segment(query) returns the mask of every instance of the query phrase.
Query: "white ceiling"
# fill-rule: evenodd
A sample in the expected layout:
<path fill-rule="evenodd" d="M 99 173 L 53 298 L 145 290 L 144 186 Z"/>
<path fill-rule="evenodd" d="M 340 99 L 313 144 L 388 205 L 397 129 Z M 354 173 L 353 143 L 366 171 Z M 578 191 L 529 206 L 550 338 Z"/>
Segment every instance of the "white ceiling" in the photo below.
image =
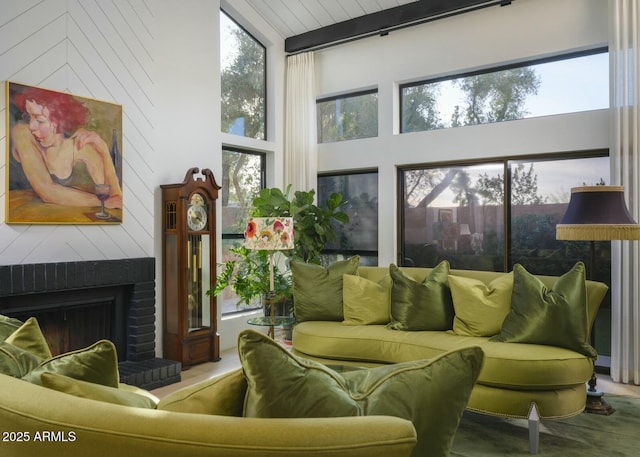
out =
<path fill-rule="evenodd" d="M 418 0 L 247 0 L 250 5 L 285 38 L 297 35 L 323 27 L 369 14 L 411 3 Z"/>

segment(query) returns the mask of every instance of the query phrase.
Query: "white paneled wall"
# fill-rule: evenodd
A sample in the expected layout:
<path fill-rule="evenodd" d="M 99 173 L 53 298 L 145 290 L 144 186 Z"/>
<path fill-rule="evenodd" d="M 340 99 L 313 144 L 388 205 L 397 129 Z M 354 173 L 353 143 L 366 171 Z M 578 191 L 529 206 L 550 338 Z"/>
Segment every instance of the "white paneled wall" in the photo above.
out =
<path fill-rule="evenodd" d="M 6 183 L 6 103 L 4 89 L 0 98 L 0 150 L 0 265 L 9 264 L 127 258 L 152 256 L 154 251 L 154 188 L 158 186 L 154 166 L 156 117 L 154 103 L 154 44 L 155 22 L 152 7 L 156 2 L 137 0 L 2 0 L 0 7 L 0 81 L 12 81 L 75 94 L 123 105 L 123 223 L 119 225 L 9 225 L 5 223 Z"/>

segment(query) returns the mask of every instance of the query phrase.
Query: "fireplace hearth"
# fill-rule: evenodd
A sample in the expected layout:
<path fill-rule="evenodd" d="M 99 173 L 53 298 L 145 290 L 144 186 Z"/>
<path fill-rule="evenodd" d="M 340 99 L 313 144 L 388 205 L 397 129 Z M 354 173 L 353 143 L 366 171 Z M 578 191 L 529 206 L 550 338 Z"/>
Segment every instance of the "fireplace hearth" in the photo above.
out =
<path fill-rule="evenodd" d="M 105 338 L 113 341 L 118 351 L 119 368 L 121 382 L 148 389 L 152 389 L 180 381 L 181 366 L 178 362 L 155 357 L 155 258 L 134 258 L 130 259 L 10 265 L 0 267 L 0 313 L 23 320 L 31 316 L 36 317 L 54 355 L 88 346 L 99 339 Z"/>

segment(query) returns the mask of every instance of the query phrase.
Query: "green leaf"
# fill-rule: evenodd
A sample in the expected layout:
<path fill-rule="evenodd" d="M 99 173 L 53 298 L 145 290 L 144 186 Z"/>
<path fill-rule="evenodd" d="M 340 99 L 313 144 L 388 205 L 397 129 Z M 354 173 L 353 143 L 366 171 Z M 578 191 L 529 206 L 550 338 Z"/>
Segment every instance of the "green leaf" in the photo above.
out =
<path fill-rule="evenodd" d="M 344 212 L 340 211 L 333 214 L 333 218 L 342 223 L 348 223 L 349 221 L 349 216 Z"/>
<path fill-rule="evenodd" d="M 327 208 L 332 212 L 337 208 L 339 207 L 342 201 L 342 194 L 336 193 L 332 193 L 328 200 L 327 201 Z"/>

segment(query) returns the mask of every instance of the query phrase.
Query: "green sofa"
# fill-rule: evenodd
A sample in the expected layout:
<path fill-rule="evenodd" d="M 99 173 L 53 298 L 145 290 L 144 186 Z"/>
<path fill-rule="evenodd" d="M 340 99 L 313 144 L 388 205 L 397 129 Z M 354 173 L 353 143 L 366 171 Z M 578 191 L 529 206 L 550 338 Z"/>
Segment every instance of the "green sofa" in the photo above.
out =
<path fill-rule="evenodd" d="M 0 314 L 0 454 L 4 457 L 49 456 L 80 456 L 111 457 L 134 455 L 195 457 L 200 456 L 285 456 L 300 455 L 323 456 L 410 456 L 417 443 L 416 429 L 410 420 L 382 413 L 361 417 L 316 418 L 295 416 L 250 416 L 244 414 L 246 396 L 250 390 L 245 371 L 238 369 L 176 391 L 160 399 L 143 389 L 119 383 L 116 346 L 110 340 L 100 340 L 87 347 L 53 356 L 36 319 L 32 317 L 23 322 Z M 273 341 L 260 333 L 268 342 Z"/>
<path fill-rule="evenodd" d="M 334 369 L 294 355 L 287 348 L 261 332 L 247 328 L 238 335 L 238 351 L 242 368 L 176 391 L 160 399 L 143 389 L 120 383 L 119 378 L 116 346 L 104 338 L 84 348 L 53 356 L 36 318 L 32 317 L 23 322 L 0 314 L 0 426 L 3 456 L 60 455 L 249 456 L 257 455 L 376 456 L 444 457 L 448 454 L 461 417 L 481 368 L 484 356 L 479 347 L 461 348 L 430 359 L 357 370 Z M 421 415 L 425 407 L 440 411 L 438 415 Z"/>
<path fill-rule="evenodd" d="M 413 331 L 395 330 L 384 324 L 347 325 L 339 320 L 304 320 L 293 328 L 293 353 L 326 364 L 373 366 L 435 357 L 450 350 L 471 346 L 479 346 L 485 352 L 484 364 L 467 406 L 468 410 L 491 415 L 529 419 L 530 453 L 537 453 L 539 419 L 557 419 L 576 415 L 584 410 L 586 399 L 586 383 L 592 375 L 594 368 L 593 358 L 570 349 L 542 344 L 492 341 L 490 337 L 460 335 L 450 330 L 428 331 Z M 607 291 L 607 285 L 598 282 L 586 281 L 587 333 L 591 328 L 599 306 Z M 486 285 L 509 273 L 466 270 L 450 270 L 449 275 L 479 280 Z M 357 271 L 358 276 L 380 285 L 389 280 L 389 268 L 360 266 Z M 398 268 L 402 273 L 418 282 L 432 273 L 432 268 Z M 550 290 L 559 278 L 549 276 L 535 276 Z M 296 286 L 294 277 L 294 300 Z"/>
<path fill-rule="evenodd" d="M 240 369 L 220 377 L 200 383 L 161 399 L 157 409 L 127 406 L 73 396 L 0 373 L 0 450 L 3 457 L 22 457 L 40 455 L 51 457 L 92 456 L 96 457 L 137 456 L 171 457 L 297 456 L 409 456 L 416 442 L 415 429 L 410 421 L 388 416 L 298 419 L 263 419 L 235 417 L 242 409 L 246 385 Z M 121 390 L 131 390 L 122 385 Z"/>

